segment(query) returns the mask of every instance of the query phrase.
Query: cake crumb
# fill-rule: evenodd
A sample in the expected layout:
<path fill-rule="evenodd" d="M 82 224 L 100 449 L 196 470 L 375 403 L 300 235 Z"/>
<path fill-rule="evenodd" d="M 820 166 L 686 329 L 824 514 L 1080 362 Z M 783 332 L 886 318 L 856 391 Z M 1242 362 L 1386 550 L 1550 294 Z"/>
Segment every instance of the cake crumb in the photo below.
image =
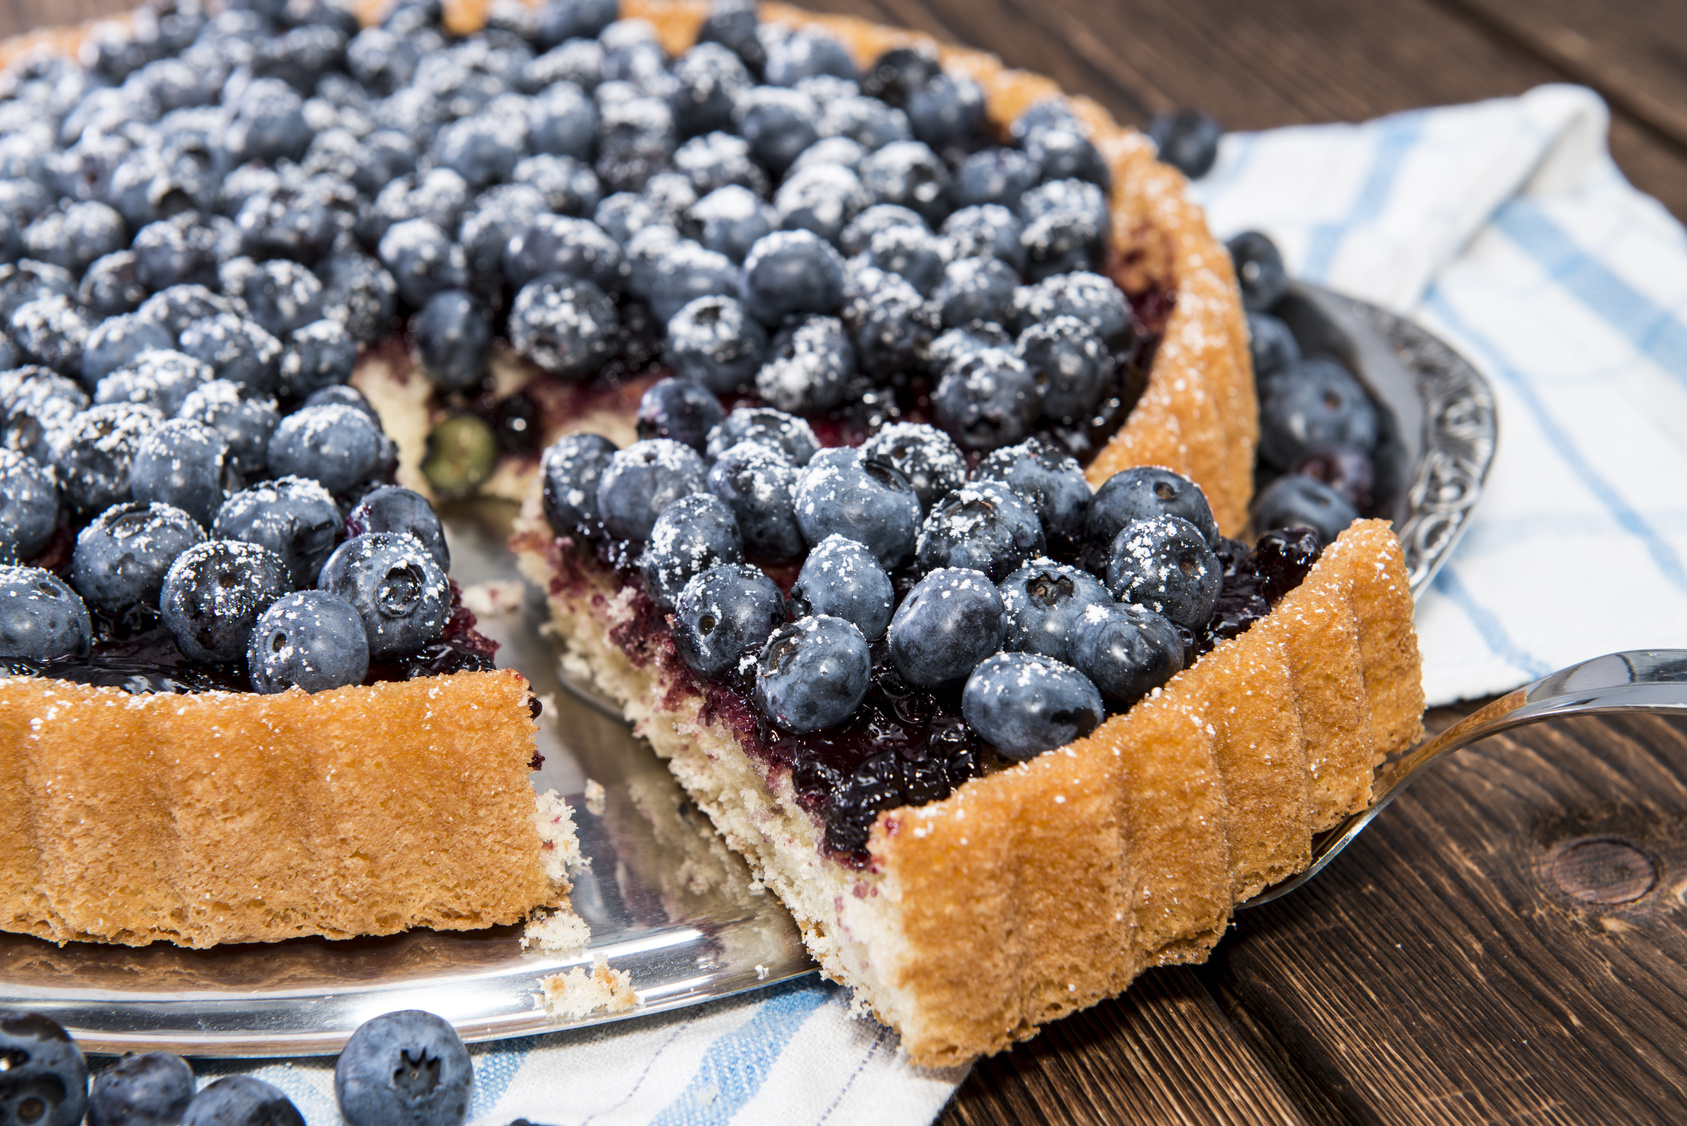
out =
<path fill-rule="evenodd" d="M 561 1021 L 582 1020 L 597 1013 L 616 1013 L 629 1011 L 637 1006 L 638 1000 L 627 972 L 610 968 L 605 955 L 600 953 L 595 956 L 589 975 L 583 966 L 540 978 L 541 1000 L 547 1013 L 554 1019 Z"/>
<path fill-rule="evenodd" d="M 584 791 L 586 810 L 595 816 L 603 816 L 605 809 L 606 791 L 603 785 L 595 780 L 587 778 Z"/>
<path fill-rule="evenodd" d="M 526 925 L 519 944 L 523 950 L 535 947 L 541 951 L 567 957 L 584 953 L 590 941 L 590 927 L 566 904 L 552 910 L 538 912 Z"/>
<path fill-rule="evenodd" d="M 571 884 L 568 873 L 579 869 L 584 863 L 570 809 L 554 789 L 536 797 L 535 824 L 541 839 L 547 878 L 562 891 L 570 890 Z"/>
<path fill-rule="evenodd" d="M 525 585 L 518 580 L 493 580 L 462 587 L 462 603 L 478 617 L 490 617 L 515 613 L 523 609 Z"/>

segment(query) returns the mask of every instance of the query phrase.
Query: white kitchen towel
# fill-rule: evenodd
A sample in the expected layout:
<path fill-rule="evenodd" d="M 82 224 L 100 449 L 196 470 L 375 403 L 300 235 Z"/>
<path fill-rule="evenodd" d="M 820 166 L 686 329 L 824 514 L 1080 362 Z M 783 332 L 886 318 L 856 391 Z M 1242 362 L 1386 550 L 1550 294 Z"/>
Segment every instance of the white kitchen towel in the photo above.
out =
<path fill-rule="evenodd" d="M 1502 692 L 1575 661 L 1620 649 L 1687 646 L 1687 236 L 1660 204 L 1627 185 L 1606 151 L 1607 110 L 1593 91 L 1546 85 L 1518 98 L 1399 114 L 1364 124 L 1298 127 L 1224 138 L 1218 164 L 1195 188 L 1219 237 L 1261 229 L 1280 245 L 1291 275 L 1389 308 L 1421 323 L 1468 358 L 1493 386 L 1498 408 L 1499 449 L 1473 520 L 1448 563 L 1420 599 L 1416 617 L 1431 705 Z"/>

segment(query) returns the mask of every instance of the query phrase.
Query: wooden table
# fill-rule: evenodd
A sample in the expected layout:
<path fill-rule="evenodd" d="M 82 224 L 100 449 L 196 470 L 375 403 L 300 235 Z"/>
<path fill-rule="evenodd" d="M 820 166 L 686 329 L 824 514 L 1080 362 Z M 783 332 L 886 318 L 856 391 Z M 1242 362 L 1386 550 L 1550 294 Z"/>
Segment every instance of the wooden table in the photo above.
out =
<path fill-rule="evenodd" d="M 1149 971 L 1124 997 L 1058 1023 L 1030 1044 L 978 1064 L 940 1120 L 947 1125 L 1015 1122 L 1673 1122 L 1687 1117 L 1687 723 L 1646 718 L 1565 722 L 1493 738 L 1436 767 L 1309 888 L 1279 903 L 1242 912 L 1206 967 Z M 817 6 L 916 28 L 987 50 L 1098 99 L 1123 121 L 1140 123 L 1163 106 L 1199 105 L 1235 129 L 1366 118 L 1400 109 L 1515 94 L 1546 81 L 1592 84 L 1613 105 L 1612 152 L 1631 181 L 1687 217 L 1687 5 L 1656 0 L 1392 0 L 809 0 Z M 127 0 L 0 0 L 0 35 L 115 11 Z M 1432 713 L 1437 730 L 1469 709 Z"/>

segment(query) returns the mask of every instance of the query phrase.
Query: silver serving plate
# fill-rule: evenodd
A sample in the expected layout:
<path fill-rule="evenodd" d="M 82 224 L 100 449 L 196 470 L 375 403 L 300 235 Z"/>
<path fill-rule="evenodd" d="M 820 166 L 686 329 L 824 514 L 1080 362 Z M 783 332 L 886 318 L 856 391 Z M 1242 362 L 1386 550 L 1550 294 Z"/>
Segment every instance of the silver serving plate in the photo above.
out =
<path fill-rule="evenodd" d="M 538 742 L 545 761 L 534 785 L 560 791 L 573 807 L 588 867 L 577 875 L 572 901 L 594 936 L 585 956 L 561 958 L 521 949 L 518 927 L 455 933 L 420 931 L 382 939 L 308 940 L 192 951 L 161 945 L 137 949 L 91 944 L 59 946 L 24 936 L 0 935 L 0 1007 L 47 1012 L 92 1052 L 167 1050 L 187 1055 L 253 1057 L 336 1053 L 364 1019 L 395 1009 L 424 1008 L 447 1017 L 468 1042 L 500 1039 L 680 1008 L 813 972 L 794 922 L 720 841 L 647 746 L 590 689 L 561 680 L 555 645 L 543 634 L 544 606 L 537 593 L 527 589 L 513 613 L 482 618 L 482 630 L 502 643 L 500 663 L 521 669 L 545 703 Z M 1309 354 L 1335 356 L 1357 372 L 1392 416 L 1379 465 L 1379 494 L 1404 543 L 1414 591 L 1420 591 L 1452 550 L 1477 500 L 1495 446 L 1493 395 L 1475 370 L 1434 337 L 1381 309 L 1298 284 L 1280 308 Z M 564 1022 L 549 1018 L 538 1000 L 540 978 L 591 962 L 597 955 L 630 974 L 640 1005 L 631 1012 Z M 454 575 L 465 584 L 515 580 L 513 561 L 504 544 L 515 509 L 489 500 L 446 512 Z M 603 786 L 601 797 L 587 800 L 588 778 Z"/>

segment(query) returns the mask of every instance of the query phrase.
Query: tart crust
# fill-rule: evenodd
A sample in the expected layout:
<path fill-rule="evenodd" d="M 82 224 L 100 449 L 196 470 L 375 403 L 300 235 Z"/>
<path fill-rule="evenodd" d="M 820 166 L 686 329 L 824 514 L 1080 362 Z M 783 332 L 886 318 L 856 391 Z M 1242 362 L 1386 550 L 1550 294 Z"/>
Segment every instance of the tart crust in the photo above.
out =
<path fill-rule="evenodd" d="M 697 693 L 669 641 L 628 651 L 616 639 L 635 614 L 633 592 L 549 530 L 531 502 L 513 541 L 527 576 L 547 589 L 557 633 L 669 766 L 692 798 L 793 913 L 825 974 L 853 988 L 856 1005 L 897 1030 L 910 1059 L 926 1067 L 959 1064 L 1031 1036 L 1042 1024 L 1119 992 L 1148 966 L 1202 961 L 1224 931 L 1233 905 L 1307 866 L 1311 836 L 1368 804 L 1376 764 L 1420 738 L 1423 697 L 1409 586 L 1398 541 L 1384 521 L 1357 522 L 1326 550 L 1303 582 L 1248 632 L 1221 644 L 1134 708 L 1110 718 L 1090 736 L 1011 768 L 969 781 L 940 803 L 881 812 L 870 837 L 868 867 L 852 869 L 823 855 L 821 825 L 798 805 L 788 770 L 763 768 Z"/>
<path fill-rule="evenodd" d="M 528 710 L 528 682 L 514 671 L 497 669 L 307 694 L 297 689 L 271 696 L 222 692 L 143 695 L 27 676 L 0 682 L 0 928 L 57 941 L 92 940 L 140 946 L 160 939 L 191 947 L 320 935 L 335 938 L 388 934 L 418 926 L 457 931 L 518 922 L 536 907 L 559 904 L 569 885 L 560 865 L 546 863 L 558 843 L 550 821 L 567 812 L 554 798 L 537 798 L 529 778 L 536 726 Z"/>

